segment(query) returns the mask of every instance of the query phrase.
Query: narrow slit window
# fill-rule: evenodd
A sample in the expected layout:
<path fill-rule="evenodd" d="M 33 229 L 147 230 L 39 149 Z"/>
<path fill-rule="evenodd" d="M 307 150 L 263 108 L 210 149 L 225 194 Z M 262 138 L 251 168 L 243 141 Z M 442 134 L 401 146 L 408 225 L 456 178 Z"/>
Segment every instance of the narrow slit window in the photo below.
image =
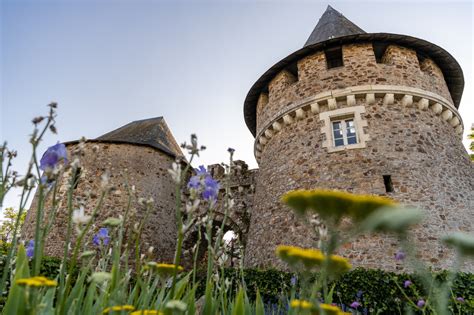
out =
<path fill-rule="evenodd" d="M 325 51 L 325 56 L 327 64 L 327 69 L 329 69 L 343 66 L 343 62 L 342 47 L 335 47 L 337 48 L 333 48 L 326 50 Z"/>
<path fill-rule="evenodd" d="M 373 49 L 376 61 L 376 63 L 383 64 L 381 63 L 386 63 L 384 59 L 384 56 L 388 46 L 388 44 L 384 43 L 373 43 Z"/>
<path fill-rule="evenodd" d="M 394 192 L 393 184 L 392 182 L 391 175 L 383 175 L 383 178 L 386 192 L 389 193 Z"/>
<path fill-rule="evenodd" d="M 343 119 L 344 120 L 333 121 L 332 124 L 334 144 L 335 147 L 350 145 L 358 143 L 356 130 L 353 118 Z"/>

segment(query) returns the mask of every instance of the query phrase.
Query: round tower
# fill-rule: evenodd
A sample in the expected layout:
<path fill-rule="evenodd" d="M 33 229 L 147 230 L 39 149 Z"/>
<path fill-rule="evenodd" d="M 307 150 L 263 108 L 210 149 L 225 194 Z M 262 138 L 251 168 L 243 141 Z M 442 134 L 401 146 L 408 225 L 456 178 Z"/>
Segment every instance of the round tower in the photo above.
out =
<path fill-rule="evenodd" d="M 175 158 L 182 155 L 181 151 L 162 117 L 157 117 L 133 122 L 93 140 L 88 140 L 84 143 L 74 141 L 66 143 L 69 160 L 73 156 L 73 152 L 81 151 L 80 167 L 77 176 L 77 183 L 73 192 L 73 210 L 83 206 L 86 215 L 90 215 L 98 203 L 101 192 L 101 177 L 107 173 L 109 177 L 108 182 L 113 189 L 105 198 L 92 227 L 90 235 L 84 240 L 89 243 L 88 247 L 93 249 L 92 236 L 103 226 L 101 222 L 111 217 L 117 218 L 125 213 L 129 199 L 129 188 L 134 186 L 129 215 L 129 221 L 125 223 L 129 232 L 135 224 L 145 219 L 145 206 L 138 200 L 153 198 L 152 208 L 144 224 L 141 242 L 142 251 L 146 251 L 153 245 L 156 260 L 167 262 L 173 261 L 177 233 L 175 215 L 175 185 L 168 171 Z M 67 229 L 67 193 L 70 174 L 65 173 L 60 177 L 58 197 L 59 203 L 56 219 L 45 243 L 45 255 L 62 257 Z M 35 196 L 27 216 L 22 232 L 23 239 L 28 240 L 33 239 L 36 219 L 36 203 L 39 196 Z M 44 218 L 49 218 L 51 200 L 47 200 Z"/>
<path fill-rule="evenodd" d="M 274 255 L 275 247 L 280 244 L 314 247 L 316 243 L 312 232 L 295 217 L 290 209 L 281 204 L 280 199 L 285 192 L 296 189 L 336 189 L 356 193 L 388 196 L 405 204 L 417 206 L 426 212 L 425 221 L 413 230 L 417 248 L 425 261 L 437 268 L 448 268 L 454 255 L 438 242 L 442 236 L 455 231 L 474 232 L 474 168 L 462 143 L 463 124 L 458 110 L 464 84 L 462 70 L 454 58 L 443 49 L 424 40 L 408 36 L 384 33 L 367 33 L 329 6 L 323 15 L 303 48 L 290 55 L 270 68 L 252 87 L 245 100 L 244 111 L 246 123 L 255 138 L 254 152 L 259 166 L 245 261 L 247 267 L 284 267 Z M 393 270 L 403 268 L 394 262 L 393 257 L 399 246 L 393 238 L 368 236 L 343 246 L 342 253 L 356 266 Z M 464 268 L 473 271 L 473 265 Z"/>

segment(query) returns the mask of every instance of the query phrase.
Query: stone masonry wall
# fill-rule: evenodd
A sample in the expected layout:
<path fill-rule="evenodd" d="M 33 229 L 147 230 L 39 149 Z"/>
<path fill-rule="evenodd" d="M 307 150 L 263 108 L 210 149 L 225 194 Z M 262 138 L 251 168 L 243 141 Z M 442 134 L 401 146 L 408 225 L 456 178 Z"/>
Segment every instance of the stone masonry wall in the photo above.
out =
<path fill-rule="evenodd" d="M 366 112 L 362 118 L 368 122 L 367 132 L 371 139 L 365 148 L 328 153 L 326 148 L 321 147 L 325 138 L 321 132 L 322 122 L 316 114 L 307 117 L 284 128 L 267 143 L 260 160 L 254 205 L 245 262 L 248 267 L 284 267 L 274 255 L 275 246 L 282 244 L 316 247 L 316 239 L 311 231 L 296 218 L 291 210 L 280 203 L 280 198 L 285 192 L 295 189 L 327 188 L 349 191 L 354 193 L 384 195 L 409 205 L 414 205 L 424 209 L 426 216 L 425 221 L 412 232 L 422 258 L 436 268 L 449 268 L 454 255 L 439 243 L 440 237 L 454 231 L 474 232 L 474 168 L 461 142 L 448 122 L 443 121 L 431 111 L 420 110 L 415 106 L 403 107 L 398 100 L 392 105 L 382 105 L 382 99 L 377 99 L 376 104 L 366 106 Z M 403 268 L 394 262 L 393 255 L 400 247 L 392 237 L 365 236 L 352 243 L 344 244 L 341 254 L 349 258 L 355 266 L 393 270 Z M 395 192 L 386 194 L 382 175 L 391 175 Z M 357 105 L 365 105 L 364 99 L 357 99 Z M 474 271 L 473 264 L 464 268 Z"/>
<path fill-rule="evenodd" d="M 81 200 L 85 205 L 85 214 L 91 214 L 93 207 L 97 204 L 100 193 L 101 176 L 105 171 L 110 171 L 110 184 L 115 188 L 107 197 L 95 221 L 90 235 L 85 238 L 89 247 L 93 249 L 92 240 L 92 235 L 96 233 L 105 219 L 109 217 L 117 217 L 124 214 L 128 199 L 128 192 L 124 184 L 127 180 L 130 185 L 134 185 L 136 192 L 131 205 L 131 216 L 127 225 L 130 229 L 135 223 L 142 221 L 146 209 L 137 203 L 137 198 L 154 198 L 154 206 L 145 224 L 141 242 L 142 250 L 146 251 L 150 246 L 154 247 L 154 258 L 159 261 L 172 262 L 176 239 L 174 187 L 171 177 L 167 171 L 174 159 L 170 156 L 150 147 L 137 145 L 88 142 L 84 145 L 84 154 L 81 160 L 81 172 L 79 182 L 74 192 L 73 203 L 74 209 L 78 208 Z M 61 184 L 62 188 L 58 197 L 61 201 L 57 215 L 56 221 L 45 244 L 45 254 L 52 256 L 62 256 L 67 227 L 66 185 L 67 179 L 63 176 Z M 28 213 L 22 234 L 24 240 L 34 239 L 34 230 L 37 196 L 33 202 Z M 67 148 L 69 155 L 80 144 L 69 144 Z"/>
<path fill-rule="evenodd" d="M 377 63 L 371 43 L 347 45 L 342 47 L 344 66 L 327 70 L 324 52 L 317 52 L 298 61 L 298 78 L 295 78 L 292 74 L 285 70 L 276 76 L 269 84 L 269 96 L 262 99 L 257 107 L 257 134 L 269 121 L 275 113 L 279 111 L 290 103 L 298 101 L 321 92 L 361 85 L 377 84 L 386 85 L 398 85 L 419 88 L 437 94 L 453 102 L 441 71 L 437 65 L 430 59 L 425 59 L 421 68 L 415 50 L 393 45 L 388 46 L 382 59 L 384 63 Z"/>
<path fill-rule="evenodd" d="M 247 267 L 286 267 L 275 258 L 274 249 L 279 244 L 315 247 L 317 240 L 309 228 L 296 218 L 290 209 L 281 204 L 280 197 L 289 190 L 322 188 L 343 190 L 363 194 L 385 195 L 405 204 L 422 208 L 426 215 L 424 222 L 415 228 L 412 233 L 421 258 L 436 268 L 449 268 L 454 256 L 452 252 L 440 244 L 439 238 L 453 231 L 474 232 L 474 167 L 453 126 L 460 122 L 441 117 L 439 103 L 436 110 L 428 110 L 428 104 L 406 103 L 400 98 L 385 101 L 382 95 L 375 95 L 375 99 L 369 103 L 365 98 L 351 98 L 351 104 L 347 104 L 348 100 L 338 99 L 337 104 L 322 103 L 316 112 L 306 110 L 302 117 L 293 117 L 294 123 L 276 126 L 278 132 L 271 132 L 271 137 L 266 139 L 263 149 L 257 144 L 259 169 L 245 261 Z M 266 96 L 259 100 L 257 115 L 257 134 L 288 106 L 320 93 L 363 85 L 385 85 L 416 88 L 438 95 L 453 103 L 440 68 L 431 59 L 423 59 L 412 50 L 394 45 L 388 46 L 380 63 L 376 62 L 372 43 L 342 46 L 344 66 L 327 70 L 324 52 L 315 53 L 298 61 L 298 78 L 296 82 L 285 70 L 269 83 L 268 102 Z M 329 152 L 322 144 L 328 139 L 321 131 L 323 122 L 318 115 L 329 110 L 363 105 L 366 111 L 360 116 L 367 124 L 363 131 L 368 137 L 365 147 Z M 386 236 L 364 236 L 353 242 L 344 245 L 339 254 L 349 257 L 355 266 L 393 270 L 403 270 L 403 266 L 394 262 L 393 255 L 400 248 L 396 240 Z M 386 193 L 383 175 L 391 175 L 394 192 Z M 474 271 L 474 264 L 464 265 L 465 270 Z"/>

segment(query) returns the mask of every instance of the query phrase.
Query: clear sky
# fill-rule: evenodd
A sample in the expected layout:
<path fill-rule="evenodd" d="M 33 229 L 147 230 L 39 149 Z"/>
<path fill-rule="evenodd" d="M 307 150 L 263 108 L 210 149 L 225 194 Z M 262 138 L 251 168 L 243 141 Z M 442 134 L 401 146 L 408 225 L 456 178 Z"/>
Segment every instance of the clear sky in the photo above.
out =
<path fill-rule="evenodd" d="M 227 147 L 236 148 L 236 158 L 246 160 L 251 167 L 257 167 L 253 154 L 253 139 L 243 120 L 243 101 L 250 87 L 268 68 L 303 45 L 328 3 L 367 32 L 385 32 L 405 34 L 425 39 L 444 48 L 456 58 L 463 69 L 466 83 L 460 109 L 466 131 L 474 121 L 473 88 L 473 2 L 435 1 L 401 1 L 395 2 L 327 1 L 155 1 L 71 0 L 45 1 L 1 0 L 0 138 L 20 153 L 16 167 L 21 172 L 28 161 L 29 153 L 28 135 L 31 131 L 31 118 L 46 113 L 48 103 L 53 100 L 59 103 L 58 135 L 48 135 L 40 150 L 59 141 L 75 140 L 81 137 L 94 138 L 134 120 L 163 115 L 179 143 L 188 139 L 192 132 L 208 147 L 198 163 L 209 164 L 227 160 Z M 5 206 L 16 206 L 15 193 L 5 201 Z"/>

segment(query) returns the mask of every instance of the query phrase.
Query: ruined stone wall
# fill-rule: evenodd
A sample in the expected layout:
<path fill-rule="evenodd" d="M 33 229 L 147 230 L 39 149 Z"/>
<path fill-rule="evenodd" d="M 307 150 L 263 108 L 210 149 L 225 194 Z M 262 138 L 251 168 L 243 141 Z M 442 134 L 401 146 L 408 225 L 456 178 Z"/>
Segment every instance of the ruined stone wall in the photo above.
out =
<path fill-rule="evenodd" d="M 311 55 L 299 60 L 297 64 L 298 72 L 298 78 L 285 70 L 280 73 L 270 82 L 268 87 L 269 93 L 268 98 L 260 100 L 257 110 L 257 134 L 269 122 L 275 113 L 286 107 L 289 103 L 298 101 L 321 92 L 348 88 L 353 86 L 378 84 L 383 85 L 397 85 L 418 88 L 441 95 L 452 103 L 450 94 L 441 71 L 433 61 L 427 58 L 422 63 L 421 69 L 416 52 L 410 49 L 393 45 L 388 46 L 382 59 L 382 63 L 377 64 L 372 43 L 345 45 L 342 48 L 344 66 L 331 69 L 327 69 L 325 55 L 323 51 Z"/>
<path fill-rule="evenodd" d="M 154 206 L 146 222 L 142 236 L 141 246 L 144 251 L 153 245 L 155 259 L 172 263 L 176 239 L 174 184 L 167 170 L 170 166 L 174 159 L 170 156 L 150 147 L 137 145 L 88 142 L 84 145 L 83 155 L 81 159 L 81 169 L 79 181 L 73 197 L 73 209 L 79 208 L 81 202 L 85 204 L 85 212 L 90 215 L 97 203 L 100 193 L 101 177 L 106 171 L 110 172 L 110 183 L 114 188 L 105 199 L 102 207 L 94 221 L 91 233 L 85 238 L 89 247 L 93 249 L 92 240 L 92 235 L 96 233 L 106 218 L 124 215 L 129 196 L 125 183 L 135 186 L 135 193 L 132 200 L 131 215 L 127 224 L 129 228 L 143 219 L 145 212 L 145 207 L 138 204 L 138 198 L 154 198 Z M 62 256 L 67 227 L 67 206 L 66 202 L 67 178 L 63 176 L 61 182 L 59 211 L 54 225 L 45 244 L 45 254 L 52 256 Z M 28 213 L 22 233 L 24 240 L 34 239 L 37 195 Z M 69 156 L 80 144 L 69 144 L 67 148 Z"/>
<path fill-rule="evenodd" d="M 260 162 L 245 261 L 247 267 L 286 267 L 275 258 L 274 249 L 279 244 L 315 247 L 317 241 L 311 230 L 295 217 L 291 210 L 280 203 L 281 195 L 290 190 L 322 188 L 337 189 L 356 193 L 384 195 L 406 204 L 421 207 L 426 214 L 425 221 L 412 232 L 421 258 L 436 268 L 448 268 L 452 262 L 454 254 L 438 242 L 441 237 L 453 231 L 474 232 L 474 168 L 460 140 L 462 125 L 439 68 L 430 60 L 423 60 L 421 71 L 415 51 L 390 45 L 385 52 L 384 64 L 376 63 L 371 43 L 343 47 L 344 66 L 327 70 L 323 52 L 317 53 L 298 61 L 299 80 L 290 84 L 284 82 L 285 75 L 280 75 L 270 83 L 268 103 L 263 106 L 257 119 L 256 158 Z M 403 266 L 394 262 L 393 257 L 399 246 L 394 238 L 382 236 L 366 236 L 344 245 L 340 253 L 349 258 L 355 266 L 393 270 L 402 270 Z M 357 147 L 331 151 L 330 125 L 323 117 L 345 109 L 360 112 L 358 137 L 364 136 L 364 143 Z M 394 191 L 387 194 L 382 175 L 391 175 Z M 472 263 L 463 269 L 474 271 Z M 310 100 L 315 94 L 320 96 L 316 99 Z"/>

